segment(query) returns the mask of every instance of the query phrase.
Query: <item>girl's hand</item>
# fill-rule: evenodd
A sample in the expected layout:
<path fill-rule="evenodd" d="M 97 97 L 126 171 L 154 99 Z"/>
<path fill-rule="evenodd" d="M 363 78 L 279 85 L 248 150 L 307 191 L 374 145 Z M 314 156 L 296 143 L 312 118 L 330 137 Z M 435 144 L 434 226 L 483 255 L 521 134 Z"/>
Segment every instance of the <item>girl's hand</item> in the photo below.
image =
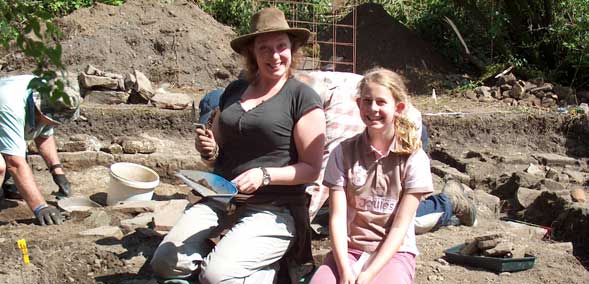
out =
<path fill-rule="evenodd" d="M 364 271 L 362 271 L 358 276 L 356 280 L 355 284 L 367 284 L 371 283 L 372 279 L 375 275 L 368 270 Z"/>
<path fill-rule="evenodd" d="M 246 171 L 241 174 L 231 181 L 236 185 L 236 186 L 240 193 L 250 194 L 254 192 L 262 185 L 263 179 L 263 172 L 261 168 L 254 168 Z"/>
<path fill-rule="evenodd" d="M 354 273 L 351 269 L 349 269 L 340 274 L 340 279 L 338 283 L 339 284 L 355 284 L 356 282 L 356 277 Z"/>
<path fill-rule="evenodd" d="M 197 128 L 196 131 L 195 148 L 200 154 L 203 158 L 207 159 L 215 155 L 215 151 L 218 151 L 216 142 L 212 131 L 208 129 Z"/>

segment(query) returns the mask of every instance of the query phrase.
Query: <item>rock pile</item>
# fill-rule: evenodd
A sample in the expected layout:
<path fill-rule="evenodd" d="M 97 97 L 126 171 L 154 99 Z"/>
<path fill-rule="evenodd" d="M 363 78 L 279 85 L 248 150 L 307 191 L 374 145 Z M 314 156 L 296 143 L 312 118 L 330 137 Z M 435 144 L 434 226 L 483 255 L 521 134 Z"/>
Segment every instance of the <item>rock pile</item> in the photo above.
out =
<path fill-rule="evenodd" d="M 127 103 L 136 104 L 146 104 L 150 103 L 156 107 L 168 109 L 185 109 L 192 103 L 193 99 L 190 95 L 179 93 L 171 93 L 167 91 L 162 87 L 155 90 L 152 83 L 142 72 L 135 70 L 131 73 L 123 75 L 115 73 L 101 71 L 92 65 L 88 65 L 84 71 L 78 77 L 81 93 L 86 103 L 101 104 L 123 104 Z"/>
<path fill-rule="evenodd" d="M 575 95 L 575 91 L 571 88 L 561 86 L 539 80 L 526 81 L 518 80 L 513 73 L 508 73 L 498 78 L 497 83 L 493 86 L 479 86 L 472 90 L 467 90 L 461 94 L 470 99 L 484 102 L 501 101 L 509 105 L 514 106 L 520 105 L 527 106 L 533 106 L 547 108 L 552 108 L 556 106 L 561 106 L 577 104 Z"/>
<path fill-rule="evenodd" d="M 493 235 L 488 235 L 476 237 L 474 239 L 466 241 L 465 246 L 460 250 L 460 254 L 465 255 L 481 255 L 490 257 L 509 258 L 522 258 L 525 256 L 526 246 L 522 245 L 517 245 L 507 239 L 501 234 L 491 234 Z"/>
<path fill-rule="evenodd" d="M 151 154 L 156 152 L 157 148 L 154 142 L 148 139 L 131 137 L 116 137 L 110 144 L 106 145 L 93 136 L 85 134 L 76 134 L 69 137 L 69 140 L 56 140 L 57 152 L 97 152 L 101 151 L 115 155 L 120 154 Z M 35 142 L 31 141 L 28 144 L 28 151 L 32 154 L 38 154 Z"/>

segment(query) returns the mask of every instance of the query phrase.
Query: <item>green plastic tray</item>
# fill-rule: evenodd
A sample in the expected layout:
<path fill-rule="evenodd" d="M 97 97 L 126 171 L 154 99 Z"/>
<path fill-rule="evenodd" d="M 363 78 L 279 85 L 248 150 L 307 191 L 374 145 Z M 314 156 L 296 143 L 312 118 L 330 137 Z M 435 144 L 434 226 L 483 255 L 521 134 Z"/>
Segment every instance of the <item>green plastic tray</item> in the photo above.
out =
<path fill-rule="evenodd" d="M 498 273 L 505 272 L 509 272 L 526 270 L 532 268 L 535 262 L 535 256 L 526 254 L 524 258 L 503 258 L 480 256 L 473 256 L 461 255 L 459 252 L 466 244 L 460 244 L 445 250 L 445 257 L 450 263 L 463 264 L 468 266 L 484 268 Z"/>

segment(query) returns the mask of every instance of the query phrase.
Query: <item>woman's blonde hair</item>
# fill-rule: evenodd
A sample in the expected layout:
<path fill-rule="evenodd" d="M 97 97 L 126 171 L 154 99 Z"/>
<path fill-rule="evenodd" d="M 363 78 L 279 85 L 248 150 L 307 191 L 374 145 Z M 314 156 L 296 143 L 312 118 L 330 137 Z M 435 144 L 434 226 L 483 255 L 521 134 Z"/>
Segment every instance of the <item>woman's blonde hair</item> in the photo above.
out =
<path fill-rule="evenodd" d="M 391 93 L 396 103 L 403 103 L 406 107 L 399 113 L 395 113 L 395 119 L 394 123 L 395 131 L 395 136 L 392 147 L 394 153 L 410 154 L 421 148 L 421 135 L 420 131 L 421 127 L 420 114 L 410 102 L 407 89 L 400 75 L 388 69 L 377 67 L 366 72 L 363 79 L 359 82 L 358 87 L 359 94 L 363 94 L 366 90 L 368 83 L 372 83 L 380 85 L 388 89 Z"/>
<path fill-rule="evenodd" d="M 256 40 L 251 40 L 247 47 L 242 49 L 241 55 L 243 56 L 244 60 L 245 78 L 250 82 L 254 82 L 257 77 L 258 71 L 259 70 L 255 56 L 253 52 L 252 48 Z M 301 61 L 302 56 L 302 52 L 301 50 L 302 44 L 299 42 L 292 36 L 288 34 L 291 45 L 291 64 L 289 68 L 287 76 L 291 77 Z"/>

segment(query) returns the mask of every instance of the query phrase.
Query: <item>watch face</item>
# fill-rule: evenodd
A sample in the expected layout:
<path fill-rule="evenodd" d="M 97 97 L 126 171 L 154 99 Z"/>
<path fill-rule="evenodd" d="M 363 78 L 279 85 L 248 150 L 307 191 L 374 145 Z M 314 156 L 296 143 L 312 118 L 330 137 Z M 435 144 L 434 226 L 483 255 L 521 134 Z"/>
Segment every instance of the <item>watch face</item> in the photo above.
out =
<path fill-rule="evenodd" d="M 263 180 L 262 184 L 265 186 L 269 184 L 270 183 L 270 179 L 268 177 L 264 177 Z"/>

